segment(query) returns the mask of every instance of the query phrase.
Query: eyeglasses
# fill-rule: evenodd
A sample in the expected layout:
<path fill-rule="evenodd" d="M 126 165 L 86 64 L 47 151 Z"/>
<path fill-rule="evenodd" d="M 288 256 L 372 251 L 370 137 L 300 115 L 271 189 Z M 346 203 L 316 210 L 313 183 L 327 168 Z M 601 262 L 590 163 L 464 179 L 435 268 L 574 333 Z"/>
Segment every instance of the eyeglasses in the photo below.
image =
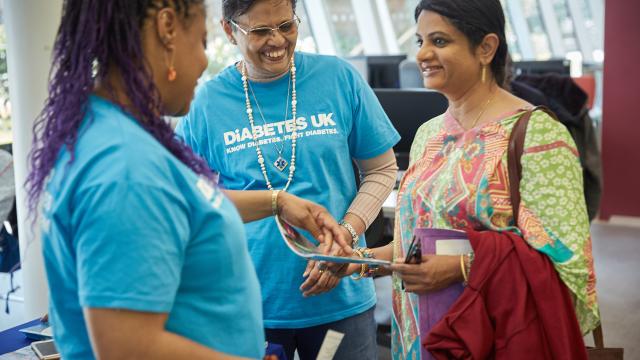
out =
<path fill-rule="evenodd" d="M 245 35 L 258 39 L 264 38 L 271 35 L 273 32 L 277 31 L 284 35 L 289 35 L 294 33 L 297 31 L 299 23 L 301 22 L 297 15 L 294 15 L 293 19 L 286 21 L 275 27 L 264 26 L 248 29 L 248 30 L 243 28 L 231 19 L 227 20 Z"/>

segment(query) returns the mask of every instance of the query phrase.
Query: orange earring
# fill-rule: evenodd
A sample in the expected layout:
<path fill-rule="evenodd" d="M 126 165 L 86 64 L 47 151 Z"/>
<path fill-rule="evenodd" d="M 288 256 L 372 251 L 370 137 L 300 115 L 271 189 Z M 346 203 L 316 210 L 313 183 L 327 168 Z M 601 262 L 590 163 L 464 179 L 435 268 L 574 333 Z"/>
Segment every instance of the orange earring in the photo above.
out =
<path fill-rule="evenodd" d="M 177 75 L 174 67 L 172 65 L 168 70 L 167 77 L 168 81 L 172 82 L 176 79 Z"/>
<path fill-rule="evenodd" d="M 173 62 L 174 57 L 172 52 L 169 59 L 167 62 L 168 69 L 167 74 L 167 79 L 170 83 L 171 82 L 175 81 L 177 77 L 177 73 L 174 67 Z"/>

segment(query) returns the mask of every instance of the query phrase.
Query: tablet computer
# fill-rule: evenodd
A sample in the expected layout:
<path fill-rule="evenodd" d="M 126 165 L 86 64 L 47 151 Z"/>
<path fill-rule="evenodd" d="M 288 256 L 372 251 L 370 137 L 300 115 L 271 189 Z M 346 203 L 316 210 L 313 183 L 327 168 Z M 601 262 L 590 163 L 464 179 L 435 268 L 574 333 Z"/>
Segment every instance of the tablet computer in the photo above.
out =
<path fill-rule="evenodd" d="M 60 355 L 53 341 L 54 340 L 47 340 L 45 341 L 39 341 L 31 343 L 31 347 L 36 355 L 40 360 L 47 360 L 60 359 Z"/>

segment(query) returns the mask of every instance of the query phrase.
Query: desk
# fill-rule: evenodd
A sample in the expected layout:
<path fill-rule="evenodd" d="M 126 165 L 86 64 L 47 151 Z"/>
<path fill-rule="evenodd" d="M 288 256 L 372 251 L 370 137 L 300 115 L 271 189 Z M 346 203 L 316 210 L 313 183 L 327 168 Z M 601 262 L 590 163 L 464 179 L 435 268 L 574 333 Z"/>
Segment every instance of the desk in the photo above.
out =
<path fill-rule="evenodd" d="M 36 340 L 29 339 L 21 332 L 18 330 L 29 327 L 34 326 L 40 323 L 39 318 L 34 320 L 0 332 L 0 355 L 2 355 L 13 352 L 29 345 Z M 287 360 L 283 347 L 278 344 L 268 343 L 266 350 L 266 355 L 277 355 L 279 360 Z"/>
<path fill-rule="evenodd" d="M 18 330 L 36 325 L 40 323 L 40 319 L 35 319 L 35 320 L 19 325 L 13 328 L 8 329 L 4 331 L 0 332 L 0 355 L 12 352 L 22 348 L 31 344 L 34 340 L 29 339 L 22 333 Z"/>

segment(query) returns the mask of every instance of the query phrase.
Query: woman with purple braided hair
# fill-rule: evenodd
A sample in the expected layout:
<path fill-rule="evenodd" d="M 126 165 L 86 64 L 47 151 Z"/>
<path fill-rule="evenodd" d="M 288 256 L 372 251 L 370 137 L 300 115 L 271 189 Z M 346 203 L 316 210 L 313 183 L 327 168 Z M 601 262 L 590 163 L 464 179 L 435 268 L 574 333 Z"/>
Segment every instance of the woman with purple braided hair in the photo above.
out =
<path fill-rule="evenodd" d="M 204 0 L 66 0 L 54 50 L 49 96 L 34 129 L 34 148 L 31 154 L 31 171 L 27 183 L 33 217 L 40 210 L 43 250 L 50 292 L 49 316 L 57 345 L 64 359 L 116 359 L 127 358 L 216 359 L 261 358 L 265 351 L 259 285 L 248 251 L 242 222 L 262 218 L 278 212 L 292 224 L 306 228 L 331 248 L 333 238 L 346 247 L 339 225 L 319 206 L 289 195 L 265 191 L 225 193 L 210 182 L 212 175 L 206 163 L 175 137 L 162 115 L 182 116 L 188 112 L 196 82 L 207 64 L 205 53 L 206 36 Z"/>

